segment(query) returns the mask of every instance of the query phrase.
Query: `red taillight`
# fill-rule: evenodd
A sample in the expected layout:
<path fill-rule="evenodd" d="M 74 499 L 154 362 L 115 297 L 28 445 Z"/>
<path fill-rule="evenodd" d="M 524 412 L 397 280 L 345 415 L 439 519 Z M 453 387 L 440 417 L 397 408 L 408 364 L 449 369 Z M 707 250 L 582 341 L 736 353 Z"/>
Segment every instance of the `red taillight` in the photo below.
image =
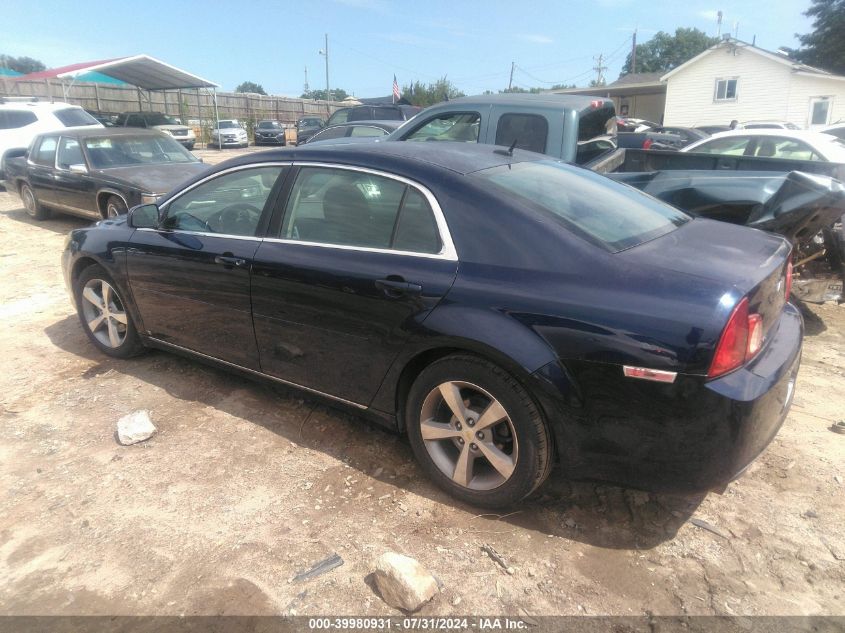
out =
<path fill-rule="evenodd" d="M 643 143 L 642 148 L 647 150 L 651 147 L 653 143 L 653 139 L 649 138 L 647 138 Z"/>
<path fill-rule="evenodd" d="M 743 298 L 734 309 L 723 331 L 715 352 L 708 374 L 709 378 L 717 377 L 734 370 L 753 357 L 762 348 L 763 338 L 763 326 L 762 317 L 758 314 L 749 314 L 748 298 Z"/>
<path fill-rule="evenodd" d="M 600 100 L 592 100 L 590 106 L 591 104 L 591 108 L 595 109 L 600 108 L 604 105 L 604 101 Z"/>
<path fill-rule="evenodd" d="M 790 254 L 790 258 L 787 264 L 786 272 L 785 287 L 785 298 L 787 302 L 789 301 L 793 279 L 793 268 L 792 257 Z"/>

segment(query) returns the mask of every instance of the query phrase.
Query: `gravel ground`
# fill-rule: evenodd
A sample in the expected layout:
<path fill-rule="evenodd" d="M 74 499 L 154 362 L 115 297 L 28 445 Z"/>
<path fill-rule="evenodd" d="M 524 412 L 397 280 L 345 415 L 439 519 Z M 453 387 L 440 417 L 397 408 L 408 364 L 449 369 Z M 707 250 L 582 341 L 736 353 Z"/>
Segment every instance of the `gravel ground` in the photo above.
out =
<path fill-rule="evenodd" d="M 377 596 L 368 577 L 374 558 L 391 549 L 417 558 L 443 582 L 443 592 L 421 610 L 422 614 L 715 614 L 774 615 L 845 614 L 845 543 L 843 491 L 845 438 L 827 429 L 845 410 L 845 306 L 813 306 L 793 410 L 772 446 L 723 495 L 689 496 L 654 495 L 606 485 L 562 481 L 554 473 L 540 493 L 509 515 L 483 514 L 444 495 L 424 479 L 405 440 L 296 392 L 253 382 L 165 353 L 153 352 L 128 362 L 101 356 L 85 339 L 62 284 L 59 257 L 66 232 L 86 222 L 64 216 L 38 223 L 28 218 L 16 196 L 0 192 L 0 342 L 4 367 L 0 384 L 0 614 L 398 614 Z M 148 409 L 160 432 L 146 443 L 122 448 L 114 439 L 116 420 L 137 409 Z M 295 584 L 292 576 L 336 552 L 345 564 L 318 578 Z M 509 575 L 480 549 L 490 544 L 513 569 Z M 198 150 L 209 164 L 238 152 Z M 706 520 L 718 533 L 694 525 L 690 519 Z"/>

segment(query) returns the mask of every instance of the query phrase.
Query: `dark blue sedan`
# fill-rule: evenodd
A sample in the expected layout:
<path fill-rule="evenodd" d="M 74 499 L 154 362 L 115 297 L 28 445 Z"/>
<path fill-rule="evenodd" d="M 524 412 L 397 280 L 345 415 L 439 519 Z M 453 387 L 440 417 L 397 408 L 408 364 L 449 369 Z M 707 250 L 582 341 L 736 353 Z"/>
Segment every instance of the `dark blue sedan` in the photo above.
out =
<path fill-rule="evenodd" d="M 544 156 L 483 145 L 383 143 L 279 150 L 235 158 L 181 187 L 154 205 L 135 207 L 128 216 L 72 231 L 63 259 L 65 276 L 87 336 L 104 354 L 126 358 L 151 347 L 182 353 L 250 375 L 298 387 L 354 409 L 406 435 L 426 474 L 450 493 L 473 504 L 498 508 L 521 500 L 542 484 L 555 462 L 565 476 L 602 479 L 654 490 L 717 489 L 734 479 L 772 440 L 789 410 L 800 358 L 803 326 L 798 310 L 789 303 L 791 245 L 778 235 L 689 216 L 631 188 Z"/>

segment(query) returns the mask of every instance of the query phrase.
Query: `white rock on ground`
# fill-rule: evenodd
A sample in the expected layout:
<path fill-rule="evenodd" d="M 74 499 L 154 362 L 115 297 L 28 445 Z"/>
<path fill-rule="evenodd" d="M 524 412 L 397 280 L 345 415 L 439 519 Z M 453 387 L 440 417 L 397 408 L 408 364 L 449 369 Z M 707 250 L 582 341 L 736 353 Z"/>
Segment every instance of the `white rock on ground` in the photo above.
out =
<path fill-rule="evenodd" d="M 392 552 L 387 552 L 379 557 L 375 564 L 374 575 L 375 582 L 382 597 L 389 605 L 411 612 L 416 611 L 439 591 L 435 578 L 416 560 L 407 556 Z"/>
<path fill-rule="evenodd" d="M 148 410 L 138 410 L 119 419 L 117 425 L 118 441 L 123 445 L 132 445 L 147 440 L 156 432 L 156 428 L 151 421 Z"/>

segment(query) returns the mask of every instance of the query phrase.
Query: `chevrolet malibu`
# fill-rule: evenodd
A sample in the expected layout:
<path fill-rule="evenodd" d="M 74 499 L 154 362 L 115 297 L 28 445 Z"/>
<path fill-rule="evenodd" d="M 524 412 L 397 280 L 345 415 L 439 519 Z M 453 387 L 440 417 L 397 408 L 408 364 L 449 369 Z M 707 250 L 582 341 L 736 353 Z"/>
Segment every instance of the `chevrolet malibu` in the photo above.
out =
<path fill-rule="evenodd" d="M 64 274 L 84 330 L 93 345 L 107 355 L 126 359 L 150 347 L 171 351 L 252 376 L 296 387 L 354 410 L 406 435 L 424 472 L 454 497 L 480 506 L 499 507 L 518 502 L 540 486 L 555 463 L 567 477 L 600 479 L 653 490 L 710 490 L 725 487 L 765 448 L 781 426 L 790 406 L 801 353 L 803 327 L 799 311 L 789 303 L 791 245 L 783 238 L 752 229 L 691 217 L 633 189 L 542 155 L 481 145 L 382 143 L 286 149 L 235 158 L 192 180 L 157 203 L 70 233 L 63 257 Z"/>

